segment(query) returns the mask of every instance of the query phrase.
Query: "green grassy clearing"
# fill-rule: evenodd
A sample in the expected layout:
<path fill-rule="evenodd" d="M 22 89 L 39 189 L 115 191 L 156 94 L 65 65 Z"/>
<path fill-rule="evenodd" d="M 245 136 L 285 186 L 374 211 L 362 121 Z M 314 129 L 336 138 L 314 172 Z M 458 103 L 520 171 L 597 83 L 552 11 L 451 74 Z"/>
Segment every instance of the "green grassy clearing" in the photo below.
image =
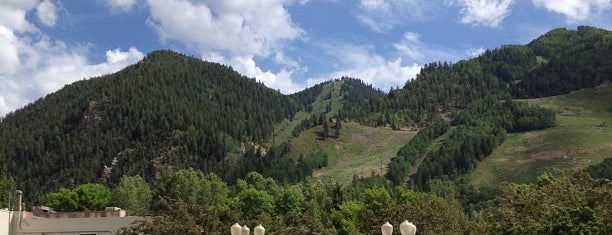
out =
<path fill-rule="evenodd" d="M 349 183 L 355 175 L 361 176 L 380 175 L 385 173 L 390 159 L 396 156 L 398 150 L 415 135 L 417 131 L 394 131 L 389 128 L 378 128 L 363 126 L 353 122 L 342 123 L 342 127 L 339 139 L 335 137 L 334 121 L 329 121 L 331 138 L 323 139 L 318 136 L 323 130 L 322 125 L 303 131 L 298 138 L 292 138 L 292 131 L 301 121 L 313 114 L 317 117 L 325 113 L 327 118 L 332 118 L 343 108 L 343 96 L 341 92 L 342 80 L 324 85 L 322 92 L 313 103 L 313 109 L 311 113 L 301 112 L 297 113 L 291 121 L 287 119 L 276 125 L 272 142 L 268 144 L 277 145 L 289 140 L 291 144 L 290 157 L 297 160 L 302 154 L 306 157 L 320 151 L 327 153 L 329 157 L 329 166 L 315 171 L 314 176 L 320 179 L 329 179 L 345 184 Z M 331 106 L 331 110 L 327 110 L 327 106 Z"/>
<path fill-rule="evenodd" d="M 292 120 L 285 119 L 274 127 L 274 135 L 270 144 L 277 146 L 293 137 L 292 135 L 293 129 L 305 119 L 309 117 L 313 114 L 317 117 L 324 113 L 327 105 L 331 103 L 331 111 L 327 113 L 327 117 L 330 118 L 337 114 L 342 108 L 343 103 L 342 96 L 340 89 L 344 81 L 340 80 L 340 81 L 330 83 L 325 85 L 321 93 L 313 103 L 313 109 L 311 113 L 303 112 L 296 113 Z"/>
<path fill-rule="evenodd" d="M 331 111 L 326 114 L 328 118 L 334 116 L 338 111 L 342 109 L 343 101 L 343 97 L 341 93 L 341 87 L 344 81 L 340 80 L 325 85 L 321 93 L 313 103 L 312 107 L 313 107 L 312 113 L 313 113 L 317 116 L 321 114 L 326 113 L 326 107 L 331 104 Z"/>
<path fill-rule="evenodd" d="M 570 174 L 574 171 L 600 162 L 607 157 L 612 157 L 612 85 L 608 84 L 592 89 L 587 89 L 560 96 L 523 100 L 525 102 L 534 103 L 553 110 L 557 113 L 557 126 L 542 130 L 511 134 L 505 142 L 494 150 L 492 154 L 483 160 L 472 174 L 474 185 L 479 186 L 494 186 L 504 181 L 524 183 L 533 181 L 538 176 L 546 172 L 551 172 L 561 174 Z"/>
<path fill-rule="evenodd" d="M 279 123 L 275 125 L 273 137 L 271 143 L 272 145 L 277 146 L 289 139 L 292 138 L 292 134 L 295 127 L 299 125 L 303 120 L 309 117 L 308 113 L 302 111 L 295 114 L 292 120 L 286 119 Z"/>
<path fill-rule="evenodd" d="M 340 90 L 343 83 L 342 80 L 325 85 L 321 93 L 313 103 L 313 109 L 311 113 L 303 112 L 296 113 L 292 120 L 286 119 L 275 125 L 273 138 L 270 144 L 276 146 L 292 138 L 292 133 L 296 126 L 300 124 L 305 119 L 309 117 L 313 114 L 317 117 L 325 112 L 327 104 L 331 104 L 331 111 L 326 114 L 328 118 L 333 116 L 339 112 L 342 108 L 343 102 L 343 98 Z"/>
<path fill-rule="evenodd" d="M 352 179 L 354 175 L 365 176 L 369 176 L 373 174 L 379 175 L 386 172 L 386 168 L 391 158 L 395 157 L 398 150 L 416 134 L 416 131 L 394 131 L 388 128 L 377 128 L 364 126 L 351 122 L 343 123 L 339 138 L 331 137 L 324 140 L 318 137 L 318 132 L 323 131 L 321 126 L 315 127 L 305 131 L 297 138 L 291 140 L 291 156 L 296 160 L 301 154 L 308 156 L 319 151 L 328 152 L 329 160 L 329 166 L 315 171 L 314 176 L 321 179 L 327 179 L 334 180 L 341 183 L 349 183 Z M 332 123 L 331 126 L 336 125 Z"/>

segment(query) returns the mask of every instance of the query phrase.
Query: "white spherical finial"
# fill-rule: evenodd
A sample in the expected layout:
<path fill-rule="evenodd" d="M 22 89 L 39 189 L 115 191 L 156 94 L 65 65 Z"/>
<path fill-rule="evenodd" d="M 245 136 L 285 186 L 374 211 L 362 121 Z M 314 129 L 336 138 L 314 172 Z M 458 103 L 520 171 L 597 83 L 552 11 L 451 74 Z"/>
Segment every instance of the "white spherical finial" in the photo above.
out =
<path fill-rule="evenodd" d="M 235 224 L 231 226 L 230 231 L 231 231 L 231 235 L 241 235 L 242 226 L 240 224 L 236 223 Z"/>
<path fill-rule="evenodd" d="M 381 226 L 381 229 L 382 235 L 391 235 L 393 231 L 393 226 L 387 221 L 386 223 Z"/>
<path fill-rule="evenodd" d="M 264 235 L 265 231 L 265 229 L 261 224 L 257 226 L 254 229 L 254 235 Z"/>
<path fill-rule="evenodd" d="M 400 224 L 400 231 L 402 235 L 415 235 L 416 233 L 416 226 L 410 222 L 406 220 Z"/>
<path fill-rule="evenodd" d="M 247 225 L 245 225 L 242 227 L 242 231 L 241 235 L 249 235 L 250 231 L 250 230 Z"/>

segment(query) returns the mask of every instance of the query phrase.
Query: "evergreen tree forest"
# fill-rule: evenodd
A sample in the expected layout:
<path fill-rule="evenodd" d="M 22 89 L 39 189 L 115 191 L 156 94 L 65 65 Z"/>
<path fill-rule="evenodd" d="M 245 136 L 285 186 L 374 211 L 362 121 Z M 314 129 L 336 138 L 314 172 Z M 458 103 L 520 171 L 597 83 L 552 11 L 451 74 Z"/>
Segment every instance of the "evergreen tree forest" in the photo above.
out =
<path fill-rule="evenodd" d="M 328 82 L 323 82 L 313 86 L 291 95 L 289 95 L 299 103 L 299 104 L 303 106 L 304 110 L 311 113 L 313 108 L 312 105 L 320 94 L 321 94 L 324 86 L 331 83 L 331 81 L 326 81 Z"/>
<path fill-rule="evenodd" d="M 536 106 L 523 103 L 519 103 L 508 100 L 501 102 L 490 97 L 488 97 L 471 104 L 451 121 L 451 127 L 437 146 L 428 146 L 431 152 L 420 151 L 426 156 L 416 172 L 413 184 L 418 188 L 428 189 L 428 182 L 432 179 L 442 177 L 453 178 L 469 172 L 475 168 L 480 160 L 489 155 L 495 147 L 504 141 L 506 133 L 534 130 L 555 126 L 555 112 Z"/>
<path fill-rule="evenodd" d="M 235 181 L 236 174 L 230 170 L 241 168 L 238 161 L 226 157 L 228 153 L 240 153 L 241 144 L 265 142 L 271 135 L 274 124 L 285 118 L 290 118 L 300 108 L 296 102 L 252 79 L 244 77 L 226 66 L 207 62 L 168 51 L 158 51 L 150 54 L 142 61 L 117 73 L 74 83 L 27 106 L 19 111 L 6 115 L 0 124 L 0 164 L 2 172 L 19 180 L 18 187 L 28 191 L 29 199 L 37 199 L 41 192 L 58 189 L 58 187 L 102 180 L 110 184 L 117 183 L 122 174 L 138 174 L 154 178 L 165 165 L 180 167 L 193 166 L 208 172 L 217 172 L 229 181 Z"/>
<path fill-rule="evenodd" d="M 438 121 L 421 130 L 417 135 L 401 148 L 396 157 L 389 165 L 389 170 L 385 176 L 395 184 L 405 185 L 409 179 L 415 188 L 427 189 L 428 183 L 431 179 L 443 177 L 452 178 L 466 173 L 475 168 L 478 162 L 488 155 L 498 145 L 504 141 L 506 133 L 534 130 L 555 126 L 555 112 L 536 106 L 509 100 L 501 102 L 490 96 L 470 104 L 467 108 L 456 115 L 450 124 L 444 121 Z M 422 157 L 422 163 L 418 166 L 417 161 Z M 408 178 L 412 172 L 413 179 Z M 411 172 L 414 168 L 419 171 Z M 433 142 L 437 139 L 438 143 Z"/>
<path fill-rule="evenodd" d="M 511 86 L 512 95 L 519 98 L 538 97 L 557 95 L 584 88 L 592 88 L 604 82 L 609 81 L 612 70 L 612 35 L 609 31 L 585 26 L 579 26 L 576 31 L 563 29 L 555 29 L 527 45 L 540 57 L 540 62 L 545 65 L 527 73 L 519 82 Z"/>
<path fill-rule="evenodd" d="M 522 184 L 506 183 L 491 191 L 474 188 L 467 175 L 510 134 L 553 127 L 557 124 L 556 112 L 515 99 L 551 96 L 596 86 L 610 81 L 612 70 L 612 32 L 582 25 L 575 30 L 555 29 L 526 45 L 505 45 L 474 58 L 455 62 L 434 62 L 424 65 L 416 78 L 385 92 L 354 78 L 345 77 L 321 83 L 291 95 L 284 95 L 256 80 L 239 74 L 229 66 L 212 63 L 166 50 L 152 52 L 141 61 L 116 73 L 73 83 L 0 119 L 0 208 L 15 207 L 16 189 L 23 190 L 27 205 L 49 204 L 61 211 L 98 210 L 106 206 L 122 206 L 131 215 L 151 215 L 153 219 L 121 232 L 125 234 L 227 234 L 231 222 L 239 222 L 253 227 L 261 223 L 273 234 L 377 234 L 386 219 L 396 225 L 406 218 L 416 224 L 421 234 L 612 234 L 612 190 L 610 182 L 612 163 L 610 159 L 569 176 L 544 174 L 535 182 Z M 312 173 L 337 161 L 330 152 L 318 151 L 291 156 L 291 140 L 310 130 L 316 140 L 326 143 L 339 143 L 352 137 L 343 130 L 358 124 L 394 132 L 411 130 L 419 132 L 401 147 L 389 164 L 385 175 L 362 177 L 355 175 L 351 184 L 314 179 Z M 278 131 L 282 123 L 286 129 Z"/>
<path fill-rule="evenodd" d="M 446 62 L 435 62 L 424 65 L 415 79 L 408 81 L 402 89 L 392 89 L 385 97 L 368 100 L 367 104 L 355 107 L 348 107 L 347 114 L 355 114 L 348 117 L 357 120 L 361 120 L 362 124 L 375 126 L 394 125 L 398 122 L 402 125 L 426 125 L 442 117 L 446 117 L 466 107 L 473 102 L 491 95 L 502 100 L 508 98 L 532 98 L 562 94 L 585 88 L 591 88 L 609 81 L 612 67 L 612 32 L 587 26 L 580 26 L 576 30 L 560 29 L 552 30 L 526 45 L 506 45 L 493 50 L 487 50 L 479 57 L 454 63 Z"/>

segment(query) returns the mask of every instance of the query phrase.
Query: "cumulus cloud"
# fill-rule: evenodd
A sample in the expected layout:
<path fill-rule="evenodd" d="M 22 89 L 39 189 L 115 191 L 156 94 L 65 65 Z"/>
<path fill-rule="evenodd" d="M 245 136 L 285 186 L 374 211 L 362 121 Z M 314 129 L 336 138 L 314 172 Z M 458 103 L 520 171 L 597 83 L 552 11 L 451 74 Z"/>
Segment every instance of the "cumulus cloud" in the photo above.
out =
<path fill-rule="evenodd" d="M 327 42 L 319 43 L 322 51 L 327 53 L 326 59 L 334 71 L 321 76 L 310 78 L 306 81 L 308 86 L 314 85 L 323 81 L 344 76 L 355 77 L 384 90 L 397 86 L 402 87 L 408 81 L 414 79 L 421 69 L 422 65 L 434 61 L 454 61 L 465 56 L 464 52 L 453 50 L 435 45 L 425 43 L 421 41 L 421 35 L 415 32 L 406 31 L 397 42 L 393 44 L 394 51 L 385 55 L 378 53 L 376 47 L 372 45 L 357 45 L 346 42 Z"/>
<path fill-rule="evenodd" d="M 281 63 L 289 64 L 290 68 L 284 68 L 277 72 L 276 73 L 269 70 L 264 71 L 257 65 L 253 57 L 254 56 L 234 56 L 230 58 L 226 58 L 221 55 L 212 52 L 202 59 L 204 60 L 229 65 L 231 65 L 234 70 L 248 77 L 257 78 L 255 79 L 263 83 L 268 87 L 280 90 L 283 94 L 288 94 L 296 92 L 302 89 L 303 87 L 293 81 L 292 76 L 297 73 L 303 73 L 303 68 L 296 62 L 277 54 L 276 57 L 282 57 L 285 61 Z"/>
<path fill-rule="evenodd" d="M 380 55 L 374 52 L 373 48 L 368 46 L 361 46 L 344 44 L 342 45 L 325 45 L 328 49 L 328 53 L 337 62 L 335 71 L 320 77 L 307 79 L 307 85 L 310 86 L 319 83 L 325 80 L 347 76 L 358 78 L 367 83 L 372 84 L 377 87 L 387 90 L 392 87 L 398 86 L 402 86 L 409 80 L 414 79 L 422 67 L 416 63 L 405 63 L 401 56 L 394 59 L 387 59 Z"/>
<path fill-rule="evenodd" d="M 0 74 L 14 74 L 16 71 L 20 62 L 19 60 L 18 47 L 20 46 L 20 42 L 12 30 L 4 26 L 0 25 L 0 51 L 3 51 L 0 54 Z"/>
<path fill-rule="evenodd" d="M 62 47 L 61 44 L 57 44 L 47 49 L 34 45 L 27 45 L 30 55 L 32 61 L 22 60 L 17 66 L 17 71 L 14 73 L 0 73 L 0 110 L 0 116 L 38 98 L 61 88 L 65 85 L 76 81 L 115 72 L 142 59 L 144 54 L 134 47 L 126 51 L 122 51 L 119 49 L 110 50 L 106 52 L 106 60 L 99 63 L 92 63 L 88 61 L 86 52 L 76 49 L 67 49 Z"/>
<path fill-rule="evenodd" d="M 593 16 L 593 13 L 599 13 L 605 10 L 612 8 L 612 0 L 533 0 L 533 4 L 538 7 L 543 7 L 552 12 L 565 15 L 568 21 L 582 21 L 587 20 Z"/>
<path fill-rule="evenodd" d="M 118 71 L 123 68 L 140 60 L 144 57 L 144 54 L 134 47 L 130 47 L 126 52 L 119 49 L 110 50 L 106 51 L 106 61 L 99 63 L 90 63 L 87 59 L 86 55 L 77 51 L 69 52 L 60 52 L 46 58 L 44 62 L 33 75 L 34 84 L 37 84 L 37 90 L 43 94 L 49 93 L 57 90 L 65 85 L 75 81 L 101 75 L 107 74 Z"/>
<path fill-rule="evenodd" d="M 34 8 L 38 4 L 39 0 L 8 0 L 1 3 L 0 4 L 0 21 L 0 25 L 19 33 L 36 31 L 37 30 L 35 26 L 26 20 L 26 12 Z"/>
<path fill-rule="evenodd" d="M 466 54 L 471 57 L 477 57 L 481 55 L 486 51 L 483 47 L 478 47 L 480 48 L 472 48 L 466 51 Z"/>
<path fill-rule="evenodd" d="M 63 42 L 51 39 L 25 18 L 27 13 L 35 10 L 44 24 L 43 16 L 46 6 L 40 7 L 48 1 L 41 2 L 35 1 L 9 1 L 0 4 L 0 13 L 7 13 L 0 20 L 0 72 L 0 117 L 40 97 L 57 90 L 69 83 L 91 77 L 115 72 L 141 59 L 145 55 L 136 48 L 131 48 L 126 51 L 116 49 L 107 51 L 105 61 L 97 63 L 89 62 L 87 48 L 67 45 Z"/>
<path fill-rule="evenodd" d="M 493 28 L 498 27 L 508 14 L 513 0 L 456 0 L 452 1 L 447 1 L 447 4 L 461 6 L 460 15 L 460 22 L 464 24 L 470 24 L 475 26 L 479 25 Z"/>
<path fill-rule="evenodd" d="M 199 52 L 204 59 L 229 64 L 245 75 L 255 77 L 263 82 L 268 86 L 278 89 L 285 93 L 291 92 L 297 89 L 290 76 L 295 72 L 304 69 L 295 60 L 285 57 L 282 51 L 285 45 L 290 41 L 297 39 L 303 35 L 304 31 L 293 23 L 290 15 L 284 5 L 293 4 L 297 2 L 282 0 L 254 1 L 231 0 L 219 1 L 208 0 L 204 1 L 186 0 L 148 0 L 151 16 L 148 24 L 155 30 L 162 41 L 176 41 Z M 280 71 L 276 72 L 262 70 L 255 62 L 255 57 L 271 59 L 283 67 Z M 302 4 L 306 1 L 299 1 L 297 3 Z"/>
<path fill-rule="evenodd" d="M 359 23 L 377 32 L 385 32 L 406 21 L 413 20 L 421 20 L 425 18 L 425 12 L 430 10 L 430 6 L 427 2 L 412 0 L 361 0 L 358 6 L 358 11 L 355 17 Z"/>
<path fill-rule="evenodd" d="M 283 0 L 257 1 L 228 0 L 222 1 L 154 0 L 148 0 L 151 11 L 150 25 L 154 28 L 162 40 L 176 40 L 203 52 L 218 51 L 235 55 L 247 55 L 266 56 L 275 51 L 287 41 L 295 39 L 304 32 L 292 23 L 289 12 L 284 8 Z"/>
<path fill-rule="evenodd" d="M 290 70 L 282 69 L 279 73 L 274 73 L 270 71 L 264 71 L 256 65 L 256 63 L 252 57 L 248 56 L 234 56 L 231 60 L 227 62 L 227 63 L 232 65 L 235 70 L 249 77 L 254 77 L 265 84 L 269 87 L 277 89 L 286 94 L 293 93 L 299 91 L 302 87 L 292 81 L 291 77 L 295 70 Z"/>
<path fill-rule="evenodd" d="M 51 27 L 55 26 L 57 18 L 56 7 L 54 3 L 49 0 L 45 0 L 42 2 L 36 7 L 37 15 L 40 21 L 45 25 Z"/>
<path fill-rule="evenodd" d="M 416 61 L 420 63 L 425 63 L 438 60 L 440 61 L 449 60 L 454 60 L 460 57 L 459 55 L 451 50 L 446 49 L 435 46 L 423 44 L 420 39 L 420 35 L 417 33 L 407 31 L 409 32 L 405 32 L 401 40 L 394 44 L 394 48 L 404 57 L 412 61 Z"/>
<path fill-rule="evenodd" d="M 416 60 L 420 60 L 424 57 L 421 46 L 421 43 L 419 39 L 420 35 L 416 33 L 412 32 L 406 32 L 402 40 L 394 45 L 394 46 L 398 51 L 411 58 Z"/>
<path fill-rule="evenodd" d="M 308 67 L 303 65 L 299 62 L 293 58 L 286 56 L 285 53 L 281 52 L 277 52 L 274 56 L 274 60 L 277 64 L 282 65 L 291 69 L 295 70 L 296 73 L 298 73 L 302 74 L 307 72 L 308 71 Z"/>

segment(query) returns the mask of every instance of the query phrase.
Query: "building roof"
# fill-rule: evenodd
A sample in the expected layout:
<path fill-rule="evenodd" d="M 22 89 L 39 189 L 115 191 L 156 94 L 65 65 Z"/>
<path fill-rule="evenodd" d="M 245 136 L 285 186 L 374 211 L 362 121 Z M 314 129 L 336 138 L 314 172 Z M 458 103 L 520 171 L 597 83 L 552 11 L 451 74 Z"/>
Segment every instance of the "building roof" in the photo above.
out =
<path fill-rule="evenodd" d="M 106 217 L 84 218 L 71 218 L 49 219 L 34 218 L 22 220 L 19 232 L 23 233 L 40 232 L 88 232 L 109 231 L 114 234 L 123 227 L 127 227 L 133 225 L 139 221 L 145 220 L 144 217 L 129 216 L 127 217 Z"/>

